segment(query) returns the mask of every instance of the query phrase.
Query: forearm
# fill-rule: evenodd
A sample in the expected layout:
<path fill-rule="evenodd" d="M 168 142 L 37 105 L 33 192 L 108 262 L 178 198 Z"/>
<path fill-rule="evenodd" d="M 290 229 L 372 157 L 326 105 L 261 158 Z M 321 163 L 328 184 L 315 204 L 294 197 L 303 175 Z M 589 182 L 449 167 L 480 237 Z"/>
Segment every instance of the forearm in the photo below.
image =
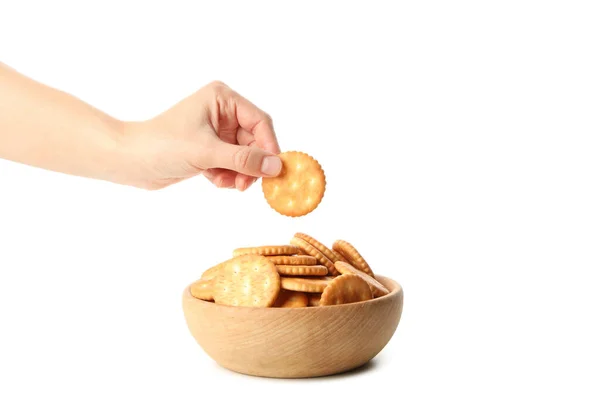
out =
<path fill-rule="evenodd" d="M 123 123 L 113 118 L 70 95 L 32 80 L 0 63 L 0 157 L 20 163 L 68 174 L 117 182 L 122 180 L 123 159 L 120 153 L 119 141 L 123 130 Z"/>

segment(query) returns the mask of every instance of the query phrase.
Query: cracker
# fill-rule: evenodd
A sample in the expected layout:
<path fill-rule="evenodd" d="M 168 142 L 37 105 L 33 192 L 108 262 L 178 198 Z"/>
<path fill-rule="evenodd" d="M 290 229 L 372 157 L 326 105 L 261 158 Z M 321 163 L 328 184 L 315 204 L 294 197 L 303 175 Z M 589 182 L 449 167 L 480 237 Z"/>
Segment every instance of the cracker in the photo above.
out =
<path fill-rule="evenodd" d="M 296 256 L 268 256 L 267 258 L 275 264 L 278 265 L 317 265 L 317 260 L 315 257 L 308 255 L 298 255 Z"/>
<path fill-rule="evenodd" d="M 349 264 L 362 271 L 374 278 L 374 274 L 368 263 L 366 261 L 353 245 L 346 241 L 342 240 L 337 240 L 332 244 L 333 249 L 337 251 L 343 255 L 347 260 Z"/>
<path fill-rule="evenodd" d="M 308 296 L 308 306 L 311 307 L 316 307 L 320 305 L 321 293 L 309 293 Z"/>
<path fill-rule="evenodd" d="M 274 303 L 278 296 L 281 288 L 280 277 L 274 264 L 265 257 L 260 255 L 250 254 L 235 257 L 223 263 L 214 279 L 213 294 L 215 303 L 236 306 L 259 307 L 269 307 Z"/>
<path fill-rule="evenodd" d="M 342 261 L 334 252 L 321 242 L 307 234 L 299 232 L 294 235 L 294 236 L 303 240 L 311 245 L 318 250 L 333 263 L 337 261 Z"/>
<path fill-rule="evenodd" d="M 290 308 L 299 308 L 308 306 L 308 297 L 306 293 L 298 292 L 294 291 L 290 291 L 282 289 L 278 297 L 273 306 L 273 307 Z"/>
<path fill-rule="evenodd" d="M 333 279 L 327 286 L 321 295 L 320 306 L 336 305 L 352 303 L 364 301 L 372 299 L 373 295 L 368 283 L 364 279 L 357 275 L 353 274 L 344 274 Z"/>
<path fill-rule="evenodd" d="M 286 275 L 315 276 L 323 276 L 327 275 L 329 271 L 328 271 L 327 267 L 320 265 L 314 265 L 310 266 L 304 265 L 281 265 L 275 264 L 276 267 L 280 275 Z"/>
<path fill-rule="evenodd" d="M 329 283 L 330 283 L 331 279 L 326 279 L 329 277 L 316 277 L 312 278 L 298 277 L 281 277 L 281 287 L 284 289 L 294 291 L 314 293 L 322 293 Z"/>
<path fill-rule="evenodd" d="M 253 254 L 266 256 L 285 255 L 294 255 L 298 253 L 297 247 L 290 245 L 274 245 L 272 246 L 265 246 L 249 247 L 237 248 L 233 250 L 233 256 L 235 257 L 247 254 Z"/>
<path fill-rule="evenodd" d="M 265 199 L 271 208 L 283 215 L 293 217 L 303 216 L 313 211 L 321 202 L 325 192 L 326 184 L 325 174 L 319 162 L 306 153 L 295 151 L 287 151 L 279 154 L 282 164 L 281 173 L 275 177 L 262 177 L 262 188 Z"/>
<path fill-rule="evenodd" d="M 333 249 L 332 250 L 333 254 L 334 253 L 338 260 L 336 261 L 343 261 L 349 263 L 349 262 L 342 254 L 337 251 Z"/>
<path fill-rule="evenodd" d="M 223 263 L 220 263 L 204 271 L 201 276 L 201 279 L 207 280 L 214 279 L 216 276 L 222 264 Z"/>
<path fill-rule="evenodd" d="M 380 297 L 389 294 L 389 290 L 382 284 L 374 278 L 362 271 L 354 267 L 350 264 L 342 261 L 339 261 L 334 264 L 336 268 L 342 275 L 347 274 L 354 274 L 359 276 L 365 280 L 369 285 L 373 294 L 374 298 Z"/>
<path fill-rule="evenodd" d="M 199 279 L 191 284 L 190 289 L 191 294 L 196 298 L 207 301 L 214 301 L 213 292 L 213 279 Z"/>
<path fill-rule="evenodd" d="M 315 247 L 301 238 L 294 236 L 290 241 L 291 244 L 301 249 L 317 259 L 320 264 L 326 266 L 328 270 L 330 275 L 338 275 L 339 273 L 335 268 L 334 263 Z"/>

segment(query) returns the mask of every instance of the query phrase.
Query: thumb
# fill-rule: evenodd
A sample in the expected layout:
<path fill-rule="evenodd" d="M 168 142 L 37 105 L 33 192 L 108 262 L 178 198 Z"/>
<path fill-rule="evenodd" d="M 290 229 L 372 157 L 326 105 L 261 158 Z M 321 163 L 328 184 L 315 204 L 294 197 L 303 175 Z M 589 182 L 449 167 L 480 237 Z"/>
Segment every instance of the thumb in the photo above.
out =
<path fill-rule="evenodd" d="M 282 167 L 281 159 L 276 155 L 254 146 L 245 146 L 235 145 L 224 142 L 220 142 L 215 148 L 214 161 L 214 167 L 232 170 L 247 175 L 256 177 L 275 176 L 279 175 Z"/>

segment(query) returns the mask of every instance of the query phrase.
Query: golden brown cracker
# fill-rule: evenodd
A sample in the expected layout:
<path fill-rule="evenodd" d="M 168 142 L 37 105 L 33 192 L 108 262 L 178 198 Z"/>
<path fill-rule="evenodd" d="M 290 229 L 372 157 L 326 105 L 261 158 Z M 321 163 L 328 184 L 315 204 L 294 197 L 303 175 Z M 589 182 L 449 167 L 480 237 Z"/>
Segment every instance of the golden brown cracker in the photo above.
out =
<path fill-rule="evenodd" d="M 314 265 L 310 266 L 304 265 L 281 265 L 275 264 L 276 267 L 280 275 L 287 276 L 324 276 L 328 274 L 328 270 L 327 267 L 320 265 Z"/>
<path fill-rule="evenodd" d="M 291 244 L 301 249 L 317 259 L 320 264 L 326 266 L 328 270 L 330 275 L 338 275 L 339 273 L 335 268 L 334 263 L 316 248 L 314 246 L 302 239 L 294 236 L 290 241 Z"/>
<path fill-rule="evenodd" d="M 289 277 L 281 276 L 281 287 L 284 289 L 294 291 L 314 293 L 321 293 L 325 288 L 331 280 L 326 277 L 316 277 L 312 278 L 298 277 Z"/>
<path fill-rule="evenodd" d="M 337 258 L 337 261 L 345 261 L 343 262 L 349 263 L 349 262 L 342 254 L 337 251 L 333 249 L 331 249 L 334 254 Z"/>
<path fill-rule="evenodd" d="M 283 289 L 280 292 L 278 297 L 273 306 L 273 307 L 288 308 L 299 308 L 308 306 L 308 298 L 307 294 L 302 292 L 290 291 Z"/>
<path fill-rule="evenodd" d="M 268 256 L 267 258 L 275 264 L 278 265 L 317 265 L 317 260 L 315 257 L 308 255 L 297 255 L 295 256 Z"/>
<path fill-rule="evenodd" d="M 201 276 L 201 279 L 207 280 L 214 279 L 216 276 L 220 267 L 221 267 L 222 263 L 220 263 L 204 271 Z"/>
<path fill-rule="evenodd" d="M 320 306 L 336 305 L 352 303 L 364 301 L 372 299 L 373 295 L 368 283 L 364 279 L 357 275 L 353 274 L 344 274 L 333 279 L 324 290 L 321 296 L 320 302 Z"/>
<path fill-rule="evenodd" d="M 281 173 L 275 177 L 262 177 L 262 188 L 264 196 L 269 206 L 282 215 L 293 217 L 303 216 L 313 211 L 321 202 L 325 192 L 326 184 L 325 174 L 319 162 L 309 155 L 298 151 L 287 151 L 279 154 L 282 164 Z"/>
<path fill-rule="evenodd" d="M 374 273 L 367 262 L 353 245 L 346 241 L 342 240 L 337 240 L 332 245 L 333 249 L 337 251 L 343 255 L 347 260 L 349 264 L 371 276 L 374 277 Z"/>
<path fill-rule="evenodd" d="M 287 255 L 294 255 L 298 253 L 297 247 L 290 245 L 273 245 L 271 246 L 263 246 L 249 247 L 237 248 L 233 250 L 233 256 L 235 257 L 247 254 L 253 254 L 266 256 Z"/>
<path fill-rule="evenodd" d="M 259 307 L 270 307 L 276 300 L 281 288 L 280 276 L 274 264 L 265 257 L 260 255 L 250 254 L 246 254 L 241 256 L 235 257 L 223 263 L 214 279 L 213 294 L 215 303 L 236 306 Z"/>
<path fill-rule="evenodd" d="M 294 236 L 303 240 L 311 245 L 318 250 L 333 263 L 340 260 L 336 254 L 324 244 L 313 237 L 307 234 L 301 232 L 297 232 Z"/>
<path fill-rule="evenodd" d="M 199 279 L 191 284 L 190 289 L 191 294 L 196 298 L 207 301 L 214 301 L 213 292 L 213 279 Z"/>
<path fill-rule="evenodd" d="M 373 294 L 374 298 L 380 297 L 385 295 L 389 293 L 389 290 L 382 284 L 374 278 L 362 271 L 356 268 L 350 264 L 342 261 L 339 261 L 334 264 L 336 268 L 342 275 L 347 274 L 355 274 L 359 276 L 365 280 L 369 285 Z"/>
<path fill-rule="evenodd" d="M 308 306 L 311 307 L 316 307 L 320 305 L 321 293 L 309 293 L 308 296 Z"/>

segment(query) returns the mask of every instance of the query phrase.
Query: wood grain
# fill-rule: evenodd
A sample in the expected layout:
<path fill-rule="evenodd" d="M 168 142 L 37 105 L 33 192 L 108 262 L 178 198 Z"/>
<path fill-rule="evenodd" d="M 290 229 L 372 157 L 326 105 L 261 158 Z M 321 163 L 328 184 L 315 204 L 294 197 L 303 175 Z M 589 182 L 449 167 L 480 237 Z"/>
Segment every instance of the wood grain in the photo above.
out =
<path fill-rule="evenodd" d="M 389 294 L 375 299 L 358 303 L 331 306 L 302 308 L 258 308 L 225 306 L 193 298 L 188 285 L 183 292 L 182 303 L 185 320 L 191 334 L 208 356 L 225 368 L 248 375 L 282 378 L 301 378 L 331 375 L 359 367 L 375 357 L 387 344 L 397 329 L 403 309 L 403 291 L 401 286 L 389 278 L 377 276 L 378 280 L 390 290 Z"/>

